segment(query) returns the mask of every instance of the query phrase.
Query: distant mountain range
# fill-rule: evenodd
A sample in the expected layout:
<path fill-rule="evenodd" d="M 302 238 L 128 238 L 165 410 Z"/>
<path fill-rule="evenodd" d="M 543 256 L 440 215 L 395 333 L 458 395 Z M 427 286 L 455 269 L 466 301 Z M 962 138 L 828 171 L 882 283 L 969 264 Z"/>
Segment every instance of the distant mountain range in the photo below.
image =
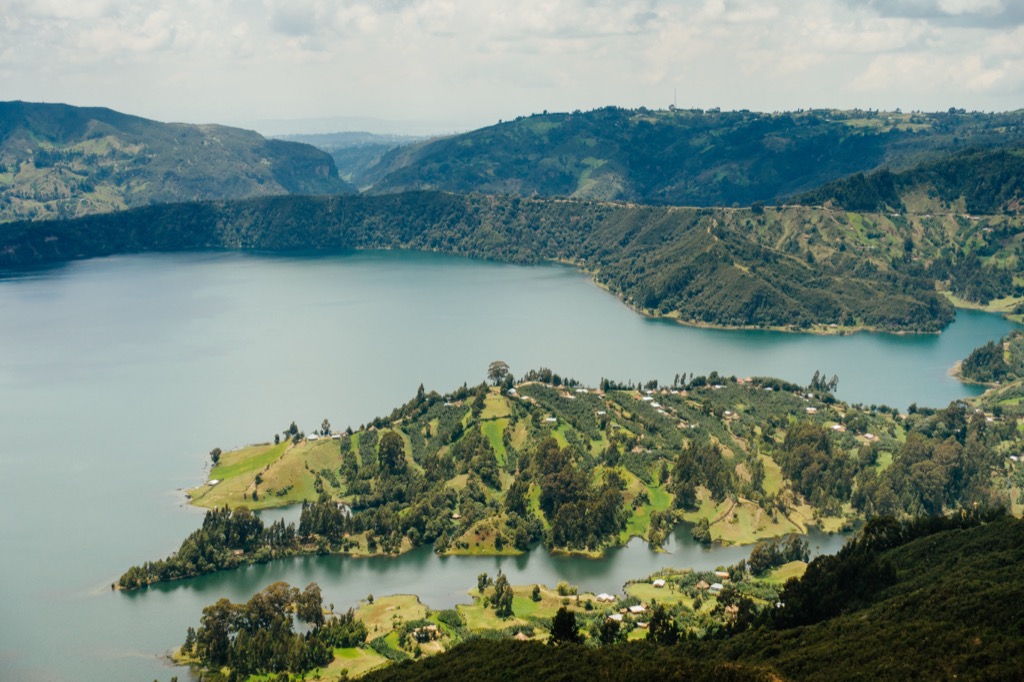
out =
<path fill-rule="evenodd" d="M 427 136 L 384 134 L 356 131 L 319 134 L 298 134 L 281 136 L 281 139 L 309 144 L 330 153 L 338 168 L 339 174 L 344 180 L 352 180 L 363 176 L 369 168 L 378 165 L 385 154 L 395 148 L 427 140 Z"/>
<path fill-rule="evenodd" d="M 396 192 L 420 189 L 547 196 L 693 206 L 747 206 L 757 202 L 776 203 L 845 177 L 886 168 L 897 172 L 962 153 L 966 150 L 1024 147 L 1024 112 L 973 114 L 957 112 L 911 114 L 824 110 L 771 114 L 751 112 L 627 110 L 611 107 L 595 111 L 536 115 L 458 135 L 396 148 L 352 180 L 374 192 Z"/>
<path fill-rule="evenodd" d="M 973 115 L 959 111 L 931 114 L 819 111 L 782 114 L 604 109 L 583 113 L 538 115 L 447 138 L 419 141 L 354 133 L 301 138 L 331 149 L 362 194 L 344 180 L 328 152 L 298 142 L 265 139 L 255 133 L 232 128 L 157 123 L 103 109 L 0 103 L 0 266 L 15 267 L 126 252 L 207 248 L 270 249 L 415 248 L 516 262 L 555 260 L 577 264 L 639 311 L 694 324 L 832 331 L 859 329 L 938 331 L 953 318 L 951 302 L 998 306 L 999 311 L 1024 313 L 1024 241 L 1020 211 L 1024 190 L 1024 112 Z"/>
<path fill-rule="evenodd" d="M 104 108 L 82 108 L 59 104 L 0 102 L 0 220 L 66 218 L 158 203 L 237 198 L 282 194 L 332 194 L 353 192 L 352 186 L 340 179 L 331 156 L 307 144 L 267 139 L 254 132 L 217 125 L 166 124 L 120 113 Z"/>

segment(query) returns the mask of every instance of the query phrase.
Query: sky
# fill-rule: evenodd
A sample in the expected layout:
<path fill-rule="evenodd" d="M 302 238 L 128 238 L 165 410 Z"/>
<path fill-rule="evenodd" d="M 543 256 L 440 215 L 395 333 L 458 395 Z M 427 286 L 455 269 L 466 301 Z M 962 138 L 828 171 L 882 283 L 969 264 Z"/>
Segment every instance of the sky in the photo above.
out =
<path fill-rule="evenodd" d="M 668 106 L 776 111 L 818 107 L 936 111 L 955 106 L 984 112 L 1024 109 L 1024 0 L 377 0 L 0 0 L 0 99 L 103 106 L 157 120 L 242 125 L 269 134 L 347 130 L 420 134 L 466 130 L 538 112 L 584 110 L 605 106 L 664 108 Z"/>

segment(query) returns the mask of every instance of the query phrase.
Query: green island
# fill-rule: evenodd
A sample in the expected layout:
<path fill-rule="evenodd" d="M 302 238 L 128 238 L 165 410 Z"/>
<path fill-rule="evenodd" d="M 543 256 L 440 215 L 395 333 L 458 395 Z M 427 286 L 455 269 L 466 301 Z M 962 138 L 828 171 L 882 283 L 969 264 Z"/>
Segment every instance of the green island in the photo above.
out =
<path fill-rule="evenodd" d="M 187 492 L 192 504 L 209 508 L 203 523 L 172 556 L 130 568 L 116 583 L 123 590 L 302 553 L 398 554 L 428 542 L 438 554 L 516 554 L 541 541 L 551 551 L 596 555 L 637 535 L 658 548 L 679 522 L 689 523 L 698 541 L 742 544 L 805 531 L 812 524 L 827 532 L 851 528 L 879 514 L 903 517 L 996 505 L 1020 511 L 1021 474 L 1015 463 L 1023 445 L 1019 382 L 969 405 L 958 401 L 941 410 L 911 406 L 906 415 L 885 406 L 846 405 L 833 397 L 838 380 L 817 372 L 806 388 L 775 379 L 676 375 L 668 386 L 654 381 L 622 384 L 605 379 L 591 389 L 546 369 L 529 371 L 517 383 L 505 363 L 496 360 L 488 370 L 490 381 L 443 395 L 421 388 L 410 402 L 356 430 L 334 433 L 325 418 L 317 434 L 304 435 L 294 423 L 270 443 L 224 453 L 215 448 L 209 481 Z M 251 511 L 302 502 L 299 526 L 278 521 L 266 527 Z"/>

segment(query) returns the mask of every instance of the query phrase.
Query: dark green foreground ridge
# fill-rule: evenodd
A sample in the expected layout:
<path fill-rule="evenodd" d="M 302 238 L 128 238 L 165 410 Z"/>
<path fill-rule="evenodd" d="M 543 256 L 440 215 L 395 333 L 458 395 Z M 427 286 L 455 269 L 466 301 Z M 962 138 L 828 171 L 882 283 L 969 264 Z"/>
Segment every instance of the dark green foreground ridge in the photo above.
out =
<path fill-rule="evenodd" d="M 364 680 L 415 681 L 450 679 L 550 680 L 689 679 L 878 680 L 1003 680 L 1020 679 L 1024 660 L 1024 521 L 1005 516 L 967 516 L 932 518 L 900 525 L 890 520 L 878 520 L 836 556 L 818 557 L 801 580 L 788 583 L 782 598 L 786 606 L 763 615 L 746 630 L 716 639 L 660 647 L 646 642 L 591 649 L 583 645 L 546 646 L 514 641 L 473 641 L 421 662 L 400 664 L 368 675 Z"/>

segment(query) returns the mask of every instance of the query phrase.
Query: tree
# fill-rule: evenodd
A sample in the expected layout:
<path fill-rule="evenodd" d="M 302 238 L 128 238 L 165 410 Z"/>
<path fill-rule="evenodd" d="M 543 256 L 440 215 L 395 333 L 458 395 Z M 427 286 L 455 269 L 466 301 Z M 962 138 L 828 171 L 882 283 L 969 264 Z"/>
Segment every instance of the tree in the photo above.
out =
<path fill-rule="evenodd" d="M 498 577 L 495 583 L 495 593 L 491 600 L 498 617 L 507 618 L 513 616 L 512 605 L 514 593 L 504 573 L 498 575 Z"/>
<path fill-rule="evenodd" d="M 182 654 L 189 655 L 192 653 L 195 645 L 196 637 L 196 633 L 194 627 L 188 626 L 186 637 L 181 649 Z"/>
<path fill-rule="evenodd" d="M 607 618 L 599 625 L 599 631 L 598 638 L 601 644 L 606 645 L 616 643 L 620 638 L 620 622 Z"/>
<path fill-rule="evenodd" d="M 322 422 L 321 427 L 321 435 L 326 436 L 330 435 L 331 430 L 331 426 L 329 420 L 325 417 Z"/>
<path fill-rule="evenodd" d="M 478 591 L 482 596 L 487 587 L 493 583 L 486 572 L 485 572 L 478 575 L 478 579 L 477 586 Z"/>
<path fill-rule="evenodd" d="M 671 646 L 677 643 L 679 639 L 679 630 L 674 620 L 669 614 L 663 605 L 659 604 L 654 610 L 648 628 L 647 639 L 658 644 L 666 646 Z"/>
<path fill-rule="evenodd" d="M 571 643 L 578 644 L 582 642 L 582 637 L 579 631 L 579 627 L 576 620 L 575 613 L 562 606 L 556 613 L 552 621 L 550 632 L 552 633 L 548 643 L 556 646 Z"/>
<path fill-rule="evenodd" d="M 500 384 L 510 373 L 510 367 L 503 361 L 497 360 L 490 363 L 487 372 L 488 379 L 496 386 Z"/>
<path fill-rule="evenodd" d="M 695 540 L 704 545 L 710 545 L 712 541 L 712 538 L 709 526 L 709 521 L 705 518 L 701 518 L 691 530 L 691 534 Z"/>
<path fill-rule="evenodd" d="M 319 627 L 323 625 L 324 621 L 321 590 L 317 583 L 311 582 L 299 595 L 296 601 L 296 614 L 299 619 Z"/>
<path fill-rule="evenodd" d="M 218 464 L 222 451 L 218 446 L 209 452 L 213 464 L 216 465 Z"/>
<path fill-rule="evenodd" d="M 393 431 L 388 431 L 381 437 L 378 452 L 378 456 L 382 472 L 387 474 L 400 475 L 404 473 L 406 468 L 405 447 L 404 441 L 400 435 Z"/>

